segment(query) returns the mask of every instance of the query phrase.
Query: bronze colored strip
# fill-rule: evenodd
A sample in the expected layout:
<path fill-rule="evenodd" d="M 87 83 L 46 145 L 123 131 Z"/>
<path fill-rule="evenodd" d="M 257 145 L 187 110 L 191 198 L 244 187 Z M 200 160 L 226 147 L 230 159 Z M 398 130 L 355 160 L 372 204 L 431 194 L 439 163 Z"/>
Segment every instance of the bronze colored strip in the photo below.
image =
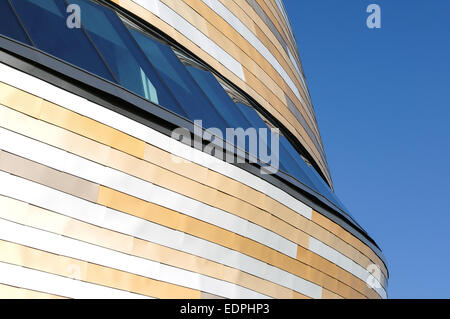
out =
<path fill-rule="evenodd" d="M 99 185 L 87 181 L 78 177 L 64 173 L 35 162 L 29 160 L 0 150 L 0 170 L 13 174 L 44 185 L 87 200 L 92 202 L 96 202 L 98 195 Z"/>

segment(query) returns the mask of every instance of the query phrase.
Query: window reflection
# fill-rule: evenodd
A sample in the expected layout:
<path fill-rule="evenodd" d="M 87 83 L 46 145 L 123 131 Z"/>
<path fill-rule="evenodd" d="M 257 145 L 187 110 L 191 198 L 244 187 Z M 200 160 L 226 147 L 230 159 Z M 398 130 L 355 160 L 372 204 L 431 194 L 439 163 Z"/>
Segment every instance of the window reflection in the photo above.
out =
<path fill-rule="evenodd" d="M 3 0 L 0 3 L 0 12 L 2 15 L 0 19 L 0 33 L 14 39 L 27 44 L 31 44 L 24 30 L 20 24 L 18 19 L 7 1 Z"/>
<path fill-rule="evenodd" d="M 115 81 L 96 50 L 93 44 L 88 38 L 83 29 L 67 29 L 64 2 L 53 0 L 40 1 L 36 0 L 12 0 L 11 2 L 36 47 L 41 50 L 111 81 Z"/>

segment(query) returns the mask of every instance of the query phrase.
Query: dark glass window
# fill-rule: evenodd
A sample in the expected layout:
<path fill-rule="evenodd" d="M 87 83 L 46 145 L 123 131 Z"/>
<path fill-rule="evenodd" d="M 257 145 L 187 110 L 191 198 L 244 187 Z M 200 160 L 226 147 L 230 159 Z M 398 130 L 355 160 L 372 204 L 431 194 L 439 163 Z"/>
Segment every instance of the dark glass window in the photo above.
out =
<path fill-rule="evenodd" d="M 186 65 L 187 69 L 199 86 L 210 100 L 217 111 L 225 120 L 228 127 L 236 129 L 241 128 L 245 130 L 252 126 L 248 120 L 243 115 L 212 73 L 203 69 L 190 65 Z M 241 139 L 235 139 L 233 140 L 228 140 L 228 142 L 238 146 L 240 148 L 250 153 L 249 144 Z M 257 154 L 251 154 L 256 158 L 257 158 Z"/>
<path fill-rule="evenodd" d="M 148 59 L 157 70 L 162 79 L 169 88 L 191 121 L 202 119 L 204 128 L 214 127 L 225 129 L 226 125 L 224 119 L 220 116 L 207 98 L 197 85 L 185 67 L 177 57 L 170 47 L 130 27 L 129 29 L 131 33 L 144 52 Z"/>
<path fill-rule="evenodd" d="M 258 154 L 260 154 L 259 147 L 265 147 L 268 154 L 272 154 L 271 143 L 271 133 L 270 129 L 267 125 L 261 118 L 258 114 L 252 107 L 245 105 L 241 103 L 235 103 L 241 113 L 245 116 L 246 119 L 250 122 L 251 126 L 257 129 L 259 135 L 259 128 L 265 128 L 267 133 L 266 139 L 267 143 L 266 144 L 258 142 Z M 286 172 L 288 171 L 287 168 L 286 163 L 278 159 L 279 164 L 279 168 Z"/>
<path fill-rule="evenodd" d="M 323 196 L 342 209 L 344 209 L 342 204 L 331 189 L 326 183 L 323 179 L 311 165 L 306 163 L 296 150 L 295 150 L 290 142 L 282 135 L 279 142 L 284 145 L 285 149 L 295 161 L 300 170 L 302 174 L 300 181 L 302 181 L 312 189 Z M 286 157 L 282 157 L 284 161 Z"/>
<path fill-rule="evenodd" d="M 246 128 L 250 127 L 250 124 L 243 116 L 229 96 L 211 72 L 205 70 L 191 65 L 187 65 L 186 68 L 197 83 L 209 99 L 217 111 L 225 120 L 226 124 L 230 127 L 236 128 L 239 127 Z"/>
<path fill-rule="evenodd" d="M 0 0 L 0 11 L 1 15 L 0 22 L 0 34 L 5 35 L 9 37 L 19 41 L 27 44 L 31 44 L 24 30 L 20 24 L 15 14 L 9 4 L 7 0 Z"/>
<path fill-rule="evenodd" d="M 113 82 L 113 78 L 102 60 L 82 29 L 75 28 L 69 29 L 66 24 L 66 20 L 68 16 L 65 12 L 65 8 L 64 1 L 47 0 L 43 1 L 39 0 L 11 0 L 21 20 L 30 36 L 37 48 L 53 55 L 74 65 L 91 72 Z"/>
<path fill-rule="evenodd" d="M 314 177 L 315 175 L 315 183 L 320 186 L 319 190 L 319 194 L 320 193 L 331 202 L 337 206 L 338 207 L 345 211 L 347 210 L 340 200 L 338 199 L 336 195 L 326 183 L 323 179 L 312 166 L 309 166 L 310 172 Z M 351 215 L 347 214 L 348 215 L 351 217 Z"/>
<path fill-rule="evenodd" d="M 317 192 L 318 191 L 315 185 L 312 181 L 311 178 L 305 170 L 305 167 L 302 167 L 301 163 L 305 164 L 299 154 L 293 147 L 290 143 L 284 136 L 280 136 L 280 160 L 284 163 L 289 163 L 288 168 L 288 173 L 294 177 L 299 181 L 303 183 L 313 190 Z"/>
<path fill-rule="evenodd" d="M 179 114 L 184 115 L 184 113 L 171 95 L 158 78 L 158 76 L 153 68 L 132 38 L 130 36 L 127 30 L 115 12 L 107 8 L 87 0 L 70 0 L 70 2 L 80 6 L 82 14 L 82 23 L 85 28 L 110 67 L 119 84 L 133 92 L 138 94 L 155 103 L 162 105 Z"/>

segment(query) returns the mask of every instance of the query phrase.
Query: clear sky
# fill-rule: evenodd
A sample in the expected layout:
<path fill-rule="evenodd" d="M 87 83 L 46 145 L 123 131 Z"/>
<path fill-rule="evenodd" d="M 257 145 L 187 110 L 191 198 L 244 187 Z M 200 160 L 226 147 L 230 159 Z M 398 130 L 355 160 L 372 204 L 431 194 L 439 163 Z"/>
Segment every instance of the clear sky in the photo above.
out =
<path fill-rule="evenodd" d="M 337 194 L 356 219 L 380 245 L 388 261 L 390 276 L 388 293 L 390 298 L 450 298 L 450 0 L 381 0 L 375 1 L 353 0 L 284 0 L 297 40 L 301 58 Z M 381 29 L 368 29 L 366 8 L 371 2 L 381 6 Z"/>

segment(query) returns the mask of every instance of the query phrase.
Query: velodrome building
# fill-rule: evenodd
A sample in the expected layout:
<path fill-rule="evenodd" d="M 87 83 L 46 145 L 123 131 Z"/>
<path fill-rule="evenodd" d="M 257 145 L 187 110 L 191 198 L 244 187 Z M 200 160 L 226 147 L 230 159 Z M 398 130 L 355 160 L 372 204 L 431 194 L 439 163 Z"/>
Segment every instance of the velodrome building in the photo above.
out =
<path fill-rule="evenodd" d="M 296 43 L 282 0 L 0 0 L 0 298 L 387 298 L 388 271 L 382 251 L 370 236 L 356 221 L 336 196 Z M 239 128 L 246 133 L 243 139 L 225 136 L 226 131 Z"/>

